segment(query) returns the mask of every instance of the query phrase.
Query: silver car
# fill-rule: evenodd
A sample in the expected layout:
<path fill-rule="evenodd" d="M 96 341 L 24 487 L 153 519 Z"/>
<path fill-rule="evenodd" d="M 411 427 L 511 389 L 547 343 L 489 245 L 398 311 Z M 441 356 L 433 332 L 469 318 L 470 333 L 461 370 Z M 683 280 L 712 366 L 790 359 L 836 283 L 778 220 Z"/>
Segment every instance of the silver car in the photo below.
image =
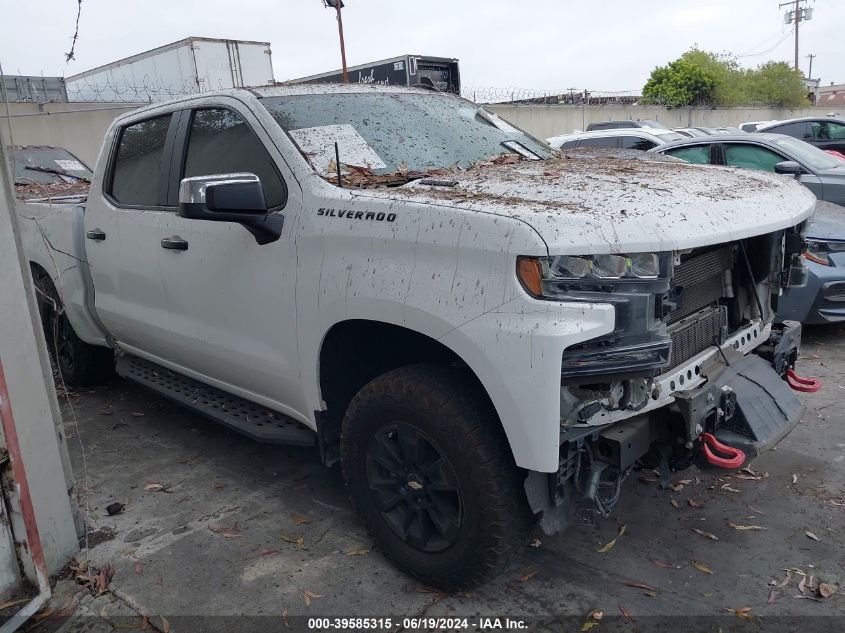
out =
<path fill-rule="evenodd" d="M 845 161 L 824 152 L 798 139 L 781 135 L 758 133 L 745 133 L 741 135 L 722 135 L 715 137 L 688 139 L 657 147 L 649 152 L 679 158 L 692 163 L 722 165 L 763 170 L 792 175 L 815 193 L 819 199 L 828 202 L 820 202 L 806 231 L 808 246 L 804 256 L 809 273 L 807 286 L 793 289 L 779 301 L 777 316 L 779 320 L 796 320 L 808 324 L 845 322 Z"/>

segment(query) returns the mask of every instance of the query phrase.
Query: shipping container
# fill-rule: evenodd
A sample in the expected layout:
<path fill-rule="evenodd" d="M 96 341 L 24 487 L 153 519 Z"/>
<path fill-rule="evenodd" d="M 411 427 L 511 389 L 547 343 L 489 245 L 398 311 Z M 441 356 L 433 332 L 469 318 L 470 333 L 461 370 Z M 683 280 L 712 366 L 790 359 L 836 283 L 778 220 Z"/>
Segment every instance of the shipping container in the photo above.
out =
<path fill-rule="evenodd" d="M 66 81 L 68 100 L 73 101 L 148 102 L 162 101 L 172 97 L 225 88 L 268 85 L 274 83 L 270 44 L 266 42 L 245 41 L 191 37 L 68 77 Z"/>
<path fill-rule="evenodd" d="M 348 68 L 349 83 L 369 83 L 387 85 L 401 85 L 434 87 L 440 90 L 460 94 L 460 77 L 457 59 L 417 55 L 403 55 L 397 57 L 354 66 Z M 341 69 L 290 80 L 284 83 L 316 83 L 320 82 L 339 83 L 343 80 Z"/>

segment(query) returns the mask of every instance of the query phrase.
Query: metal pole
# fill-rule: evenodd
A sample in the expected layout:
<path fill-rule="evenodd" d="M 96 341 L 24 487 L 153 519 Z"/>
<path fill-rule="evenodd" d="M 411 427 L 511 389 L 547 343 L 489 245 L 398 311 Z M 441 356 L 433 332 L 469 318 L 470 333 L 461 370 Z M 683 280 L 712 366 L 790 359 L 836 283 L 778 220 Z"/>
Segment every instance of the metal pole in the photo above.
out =
<path fill-rule="evenodd" d="M 349 83 L 349 80 L 347 66 L 342 22 L 341 5 L 341 0 L 336 0 L 335 5 L 337 16 L 338 25 L 342 63 L 342 71 L 343 83 Z"/>
<path fill-rule="evenodd" d="M 797 72 L 799 69 L 799 26 L 801 19 L 801 13 L 800 4 L 801 0 L 795 0 L 795 39 L 794 62 L 794 68 Z"/>
<path fill-rule="evenodd" d="M 808 56 L 810 60 L 809 66 L 809 70 L 808 79 L 812 79 L 813 77 L 812 72 L 813 60 L 816 55 L 814 54 L 809 54 Z"/>

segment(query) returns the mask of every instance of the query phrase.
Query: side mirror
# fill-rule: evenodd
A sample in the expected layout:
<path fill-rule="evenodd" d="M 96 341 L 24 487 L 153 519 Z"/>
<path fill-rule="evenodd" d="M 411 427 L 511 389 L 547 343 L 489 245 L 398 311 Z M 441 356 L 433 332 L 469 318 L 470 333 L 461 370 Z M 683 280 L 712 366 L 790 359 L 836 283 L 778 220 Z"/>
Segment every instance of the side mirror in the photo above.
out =
<path fill-rule="evenodd" d="M 280 238 L 285 217 L 280 214 L 269 214 L 261 182 L 256 175 L 249 173 L 231 173 L 184 178 L 180 183 L 179 194 L 179 216 L 188 219 L 240 223 L 255 237 L 257 244 L 267 244 Z"/>
<path fill-rule="evenodd" d="M 794 161 L 783 161 L 774 165 L 774 170 L 776 174 L 791 175 L 800 175 L 804 173 L 804 171 L 800 164 Z"/>
<path fill-rule="evenodd" d="M 210 175 L 186 178 L 181 181 L 179 191 L 179 215 L 184 218 L 203 220 L 231 222 L 251 222 L 263 220 L 267 214 L 267 207 L 261 183 L 256 175 L 248 173 Z"/>

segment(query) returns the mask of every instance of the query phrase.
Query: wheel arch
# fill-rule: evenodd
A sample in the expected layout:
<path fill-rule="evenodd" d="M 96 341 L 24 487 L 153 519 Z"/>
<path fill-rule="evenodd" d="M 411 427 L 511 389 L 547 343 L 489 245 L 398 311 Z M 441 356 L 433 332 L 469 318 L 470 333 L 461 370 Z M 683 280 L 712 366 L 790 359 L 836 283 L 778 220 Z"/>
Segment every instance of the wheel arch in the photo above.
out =
<path fill-rule="evenodd" d="M 350 319 L 335 323 L 325 334 L 321 343 L 318 359 L 318 382 L 320 397 L 326 408 L 318 417 L 318 424 L 322 442 L 330 442 L 339 438 L 341 422 L 352 399 L 362 387 L 378 376 L 399 367 L 420 363 L 442 364 L 464 369 L 495 416 L 498 429 L 509 443 L 506 430 L 499 417 L 494 402 L 476 371 L 454 350 L 429 335 L 389 322 L 365 319 Z"/>

